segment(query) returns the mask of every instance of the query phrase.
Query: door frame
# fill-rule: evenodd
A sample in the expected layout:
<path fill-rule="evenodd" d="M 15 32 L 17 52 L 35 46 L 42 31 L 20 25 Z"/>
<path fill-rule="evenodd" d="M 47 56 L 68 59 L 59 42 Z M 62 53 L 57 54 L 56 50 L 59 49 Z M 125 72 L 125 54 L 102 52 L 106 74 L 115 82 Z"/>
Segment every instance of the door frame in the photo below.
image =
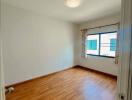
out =
<path fill-rule="evenodd" d="M 0 39 L 0 100 L 5 100 L 5 95 L 4 82 L 4 74 L 3 65 L 3 61 L 2 48 L 2 41 Z"/>
<path fill-rule="evenodd" d="M 2 6 L 1 3 L 3 1 L 0 0 L 0 100 L 5 100 L 5 90 L 4 77 L 4 71 L 3 62 L 3 58 L 2 45 L 2 25 L 1 20 L 2 22 L 1 16 L 2 18 L 1 13 L 2 12 L 1 7 Z"/>
<path fill-rule="evenodd" d="M 119 56 L 120 54 L 119 59 L 119 70 L 118 87 L 118 91 L 119 95 L 118 96 L 118 100 L 131 100 L 132 98 L 131 99 L 132 84 L 131 82 L 132 80 L 131 81 L 132 76 L 131 78 L 132 72 L 132 0 L 122 0 L 121 18 L 120 34 L 119 35 L 120 39 L 119 40 Z"/>

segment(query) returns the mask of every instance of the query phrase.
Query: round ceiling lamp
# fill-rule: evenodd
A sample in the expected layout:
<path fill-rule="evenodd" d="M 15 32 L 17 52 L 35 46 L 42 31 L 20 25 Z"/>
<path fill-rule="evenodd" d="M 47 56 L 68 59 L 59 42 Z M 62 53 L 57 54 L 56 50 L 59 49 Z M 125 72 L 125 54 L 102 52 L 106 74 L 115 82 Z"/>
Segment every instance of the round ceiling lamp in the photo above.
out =
<path fill-rule="evenodd" d="M 66 7 L 67 6 L 73 8 L 78 7 L 80 5 L 81 1 L 79 0 L 65 0 Z"/>

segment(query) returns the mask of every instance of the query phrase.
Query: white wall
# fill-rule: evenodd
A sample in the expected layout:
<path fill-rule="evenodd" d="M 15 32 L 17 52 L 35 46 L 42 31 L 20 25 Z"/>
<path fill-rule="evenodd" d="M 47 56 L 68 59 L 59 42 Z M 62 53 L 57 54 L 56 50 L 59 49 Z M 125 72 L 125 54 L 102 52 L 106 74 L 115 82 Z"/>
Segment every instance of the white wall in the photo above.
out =
<path fill-rule="evenodd" d="M 118 64 L 117 66 L 114 62 L 114 59 L 112 58 L 96 57 L 94 56 L 88 56 L 88 58 L 83 58 L 81 57 L 82 47 L 81 43 L 82 39 L 81 38 L 81 34 L 79 34 L 78 39 L 79 40 L 78 43 L 78 65 L 79 65 L 93 69 L 107 73 L 114 75 L 118 75 Z M 120 15 L 118 14 L 116 15 L 115 15 L 108 17 L 92 21 L 80 24 L 80 29 L 95 27 L 105 25 L 111 24 L 115 23 L 120 22 Z"/>
<path fill-rule="evenodd" d="M 81 40 L 81 36 L 79 32 L 79 29 L 91 27 L 94 27 L 102 25 L 111 24 L 117 22 L 119 22 L 120 18 L 119 15 L 109 17 L 89 22 L 83 23 L 82 23 L 79 28 L 78 25 L 72 24 L 72 23 L 51 18 L 29 11 L 6 4 L 3 4 L 2 11 L 2 24 L 4 44 L 4 59 L 5 75 L 5 79 L 6 85 L 8 85 L 23 81 L 40 76 L 45 75 L 65 69 L 66 69 L 75 65 L 80 65 L 108 73 L 115 75 L 117 75 L 118 70 L 118 66 L 114 64 L 114 59 L 110 58 L 96 57 L 88 57 L 87 59 L 81 58 L 81 47 L 82 49 Z"/>
<path fill-rule="evenodd" d="M 6 85 L 8 85 L 27 80 L 36 77 L 44 75 L 58 71 L 65 69 L 66 69 L 75 65 L 74 62 L 74 33 L 76 33 L 76 26 L 70 22 L 60 21 L 56 19 L 45 17 L 44 15 L 40 15 L 36 13 L 28 11 L 5 4 L 3 4 L 2 23 L 3 27 L 4 51 L 4 57 L 5 75 L 5 79 Z"/>

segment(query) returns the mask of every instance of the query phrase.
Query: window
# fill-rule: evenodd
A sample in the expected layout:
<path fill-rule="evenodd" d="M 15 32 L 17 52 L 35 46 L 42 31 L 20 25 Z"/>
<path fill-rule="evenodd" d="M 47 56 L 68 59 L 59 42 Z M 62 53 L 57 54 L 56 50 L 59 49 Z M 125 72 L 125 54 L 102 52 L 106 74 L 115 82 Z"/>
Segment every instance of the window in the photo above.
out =
<path fill-rule="evenodd" d="M 89 55 L 94 55 L 106 57 L 115 57 L 117 40 L 117 32 L 109 32 L 107 33 L 101 33 L 88 35 L 86 38 L 86 54 Z"/>

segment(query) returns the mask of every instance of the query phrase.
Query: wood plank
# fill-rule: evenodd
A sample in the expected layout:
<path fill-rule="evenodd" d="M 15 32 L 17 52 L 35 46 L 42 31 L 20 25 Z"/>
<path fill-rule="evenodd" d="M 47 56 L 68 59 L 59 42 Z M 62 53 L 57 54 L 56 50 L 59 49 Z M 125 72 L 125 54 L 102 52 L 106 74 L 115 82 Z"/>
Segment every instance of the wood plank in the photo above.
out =
<path fill-rule="evenodd" d="M 117 82 L 116 78 L 110 77 L 109 75 L 98 73 L 94 71 L 90 70 L 86 70 L 83 68 L 77 67 L 67 70 L 63 71 L 50 75 L 26 82 L 22 84 L 18 85 L 15 86 L 15 90 L 13 93 L 9 94 L 6 95 L 7 100 L 115 100 L 116 92 Z"/>

